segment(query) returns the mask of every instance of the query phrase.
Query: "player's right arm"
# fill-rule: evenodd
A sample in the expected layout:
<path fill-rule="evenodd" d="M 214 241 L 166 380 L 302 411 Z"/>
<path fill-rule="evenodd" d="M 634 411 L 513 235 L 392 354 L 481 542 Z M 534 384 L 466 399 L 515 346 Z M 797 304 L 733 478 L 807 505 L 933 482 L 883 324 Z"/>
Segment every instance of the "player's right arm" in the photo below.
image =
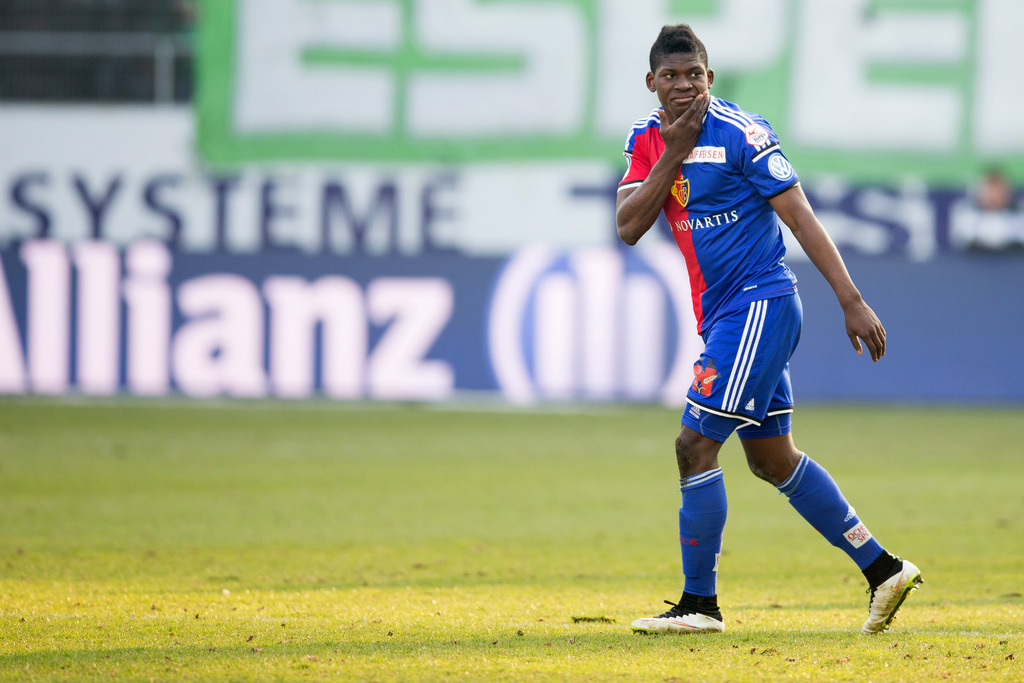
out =
<path fill-rule="evenodd" d="M 695 97 L 686 111 L 676 121 L 668 122 L 664 109 L 657 110 L 661 120 L 660 133 L 666 148 L 641 184 L 621 189 L 617 194 L 616 211 L 617 236 L 626 244 L 633 245 L 649 230 L 656 220 L 676 178 L 683 160 L 689 155 L 698 140 L 711 96 L 705 92 Z"/>

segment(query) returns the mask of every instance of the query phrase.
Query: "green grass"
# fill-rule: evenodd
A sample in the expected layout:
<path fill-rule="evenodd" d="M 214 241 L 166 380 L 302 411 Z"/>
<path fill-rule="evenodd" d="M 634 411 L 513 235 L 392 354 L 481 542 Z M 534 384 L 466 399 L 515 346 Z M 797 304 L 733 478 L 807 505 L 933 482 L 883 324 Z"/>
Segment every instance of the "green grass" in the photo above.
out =
<path fill-rule="evenodd" d="M 774 490 L 748 473 L 737 443 L 730 441 L 721 456 L 731 503 L 718 589 L 728 628 L 724 636 L 635 636 L 627 629 L 631 619 L 656 613 L 681 590 L 676 528 L 678 489 L 672 445 L 679 413 L 658 407 L 490 412 L 384 405 L 111 402 L 107 404 L 0 400 L 0 680 L 653 680 L 1021 680 L 1024 655 L 1024 477 L 1020 474 L 1024 411 L 1005 409 L 804 407 L 795 418 L 796 443 L 831 471 L 877 539 L 921 566 L 927 583 L 908 602 L 890 632 L 870 638 L 856 633 L 867 612 L 863 580 L 847 558 L 806 525 Z"/>

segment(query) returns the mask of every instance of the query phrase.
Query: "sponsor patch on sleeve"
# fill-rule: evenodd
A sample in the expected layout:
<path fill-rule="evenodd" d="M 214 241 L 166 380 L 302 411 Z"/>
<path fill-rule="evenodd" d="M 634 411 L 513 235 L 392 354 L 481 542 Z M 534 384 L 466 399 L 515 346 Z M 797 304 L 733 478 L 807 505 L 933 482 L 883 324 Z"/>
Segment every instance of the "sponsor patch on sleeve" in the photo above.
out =
<path fill-rule="evenodd" d="M 787 180 L 791 178 L 796 174 L 790 162 L 785 157 L 778 153 L 773 153 L 768 160 L 768 167 L 769 171 L 773 177 L 781 181 Z"/>
<path fill-rule="evenodd" d="M 765 145 L 769 139 L 769 131 L 755 122 L 745 127 L 744 131 L 747 143 L 755 147 L 759 147 Z"/>

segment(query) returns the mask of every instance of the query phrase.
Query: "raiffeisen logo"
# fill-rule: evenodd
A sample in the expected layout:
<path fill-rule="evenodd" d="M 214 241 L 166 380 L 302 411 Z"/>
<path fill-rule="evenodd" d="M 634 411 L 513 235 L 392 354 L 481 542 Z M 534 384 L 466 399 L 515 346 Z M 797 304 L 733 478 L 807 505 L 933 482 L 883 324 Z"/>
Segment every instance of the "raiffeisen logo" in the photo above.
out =
<path fill-rule="evenodd" d="M 680 406 L 693 379 L 692 365 L 704 346 L 696 333 L 688 280 L 677 250 L 667 243 L 652 248 L 634 252 L 607 246 L 562 253 L 540 246 L 527 247 L 510 259 L 497 280 L 489 310 L 488 341 L 490 360 L 500 390 L 508 400 L 521 404 L 545 400 L 653 400 Z"/>

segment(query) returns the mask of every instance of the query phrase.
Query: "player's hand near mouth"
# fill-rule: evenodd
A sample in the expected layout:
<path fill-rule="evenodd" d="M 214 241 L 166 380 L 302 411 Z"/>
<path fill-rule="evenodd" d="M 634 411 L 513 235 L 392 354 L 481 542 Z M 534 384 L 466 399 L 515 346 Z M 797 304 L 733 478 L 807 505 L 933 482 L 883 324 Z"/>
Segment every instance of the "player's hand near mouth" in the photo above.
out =
<path fill-rule="evenodd" d="M 689 154 L 699 137 L 703 122 L 710 103 L 710 93 L 704 91 L 690 98 L 686 107 L 674 120 L 669 121 L 670 114 L 663 108 L 658 110 L 658 115 L 661 121 L 660 132 L 666 146 L 666 154 L 679 158 L 679 163 Z"/>

